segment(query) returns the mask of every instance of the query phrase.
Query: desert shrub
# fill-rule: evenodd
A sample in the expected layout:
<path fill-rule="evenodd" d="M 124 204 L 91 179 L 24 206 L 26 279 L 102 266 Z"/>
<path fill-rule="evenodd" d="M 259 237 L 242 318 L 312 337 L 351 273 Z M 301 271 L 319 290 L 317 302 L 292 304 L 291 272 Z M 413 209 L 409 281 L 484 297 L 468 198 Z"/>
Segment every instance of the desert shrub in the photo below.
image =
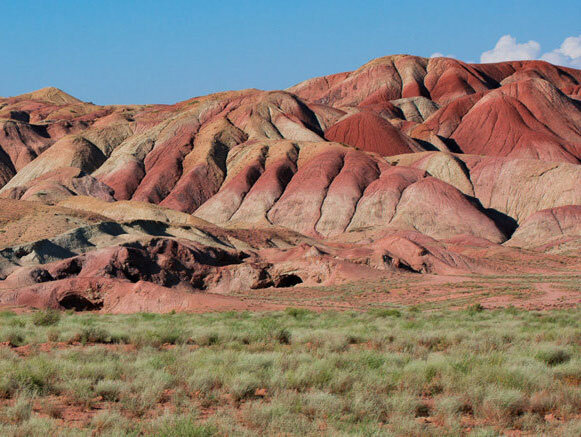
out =
<path fill-rule="evenodd" d="M 476 314 L 481 312 L 485 310 L 485 309 L 480 303 L 476 303 L 471 305 L 467 308 L 467 312 L 470 314 Z"/>
<path fill-rule="evenodd" d="M 558 403 L 558 399 L 556 395 L 547 391 L 541 391 L 533 393 L 530 397 L 529 402 L 529 407 L 532 412 L 540 415 L 544 415 L 555 408 Z"/>
<path fill-rule="evenodd" d="M 523 413 L 526 407 L 525 399 L 522 392 L 515 390 L 498 389 L 492 391 L 484 400 L 482 406 L 481 405 L 483 416 L 501 423 L 511 423 L 511 419 Z"/>
<path fill-rule="evenodd" d="M 184 331 L 178 327 L 168 325 L 142 332 L 137 333 L 129 338 L 128 342 L 140 347 L 149 346 L 158 348 L 166 344 L 181 344 L 186 343 L 187 339 Z"/>
<path fill-rule="evenodd" d="M 553 369 L 553 374 L 561 380 L 570 384 L 577 385 L 581 385 L 581 360 L 577 359 L 572 359 L 561 365 Z"/>
<path fill-rule="evenodd" d="M 255 375 L 251 373 L 243 373 L 234 377 L 234 378 L 229 384 L 229 388 L 234 399 L 234 400 L 239 401 L 243 399 L 249 398 L 253 396 L 258 388 L 260 388 L 260 379 Z"/>
<path fill-rule="evenodd" d="M 30 398 L 23 396 L 19 396 L 16 400 L 13 405 L 3 408 L 0 412 L 0 421 L 4 423 L 15 423 L 17 424 L 25 421 L 29 419 L 31 415 L 32 411 L 32 404 Z"/>
<path fill-rule="evenodd" d="M 6 399 L 11 398 L 15 394 L 18 389 L 18 383 L 7 373 L 3 373 L 5 374 L 0 375 L 0 399 Z"/>
<path fill-rule="evenodd" d="M 420 336 L 418 340 L 418 344 L 425 347 L 431 351 L 442 351 L 447 349 L 451 345 L 448 339 L 441 335 L 429 334 L 425 334 Z"/>
<path fill-rule="evenodd" d="M 36 356 L 20 363 L 13 368 L 7 376 L 11 380 L 11 384 L 21 390 L 39 394 L 48 394 L 54 391 L 56 379 L 58 375 L 56 369 L 56 364 L 45 358 Z"/>
<path fill-rule="evenodd" d="M 223 384 L 223 376 L 217 372 L 207 368 L 195 368 L 187 380 L 188 387 L 194 392 L 199 391 L 203 394 L 207 394 L 213 390 L 220 388 Z"/>
<path fill-rule="evenodd" d="M 318 345 L 328 351 L 337 353 L 346 351 L 349 344 L 349 339 L 350 335 L 346 335 L 340 332 L 335 333 L 333 332 L 328 332 L 321 335 L 318 339 L 316 338 L 313 342 L 313 344 Z"/>
<path fill-rule="evenodd" d="M 304 414 L 300 394 L 290 391 L 285 391 L 281 396 L 267 403 L 260 401 L 250 401 L 244 404 L 242 411 L 245 420 L 249 422 L 252 426 L 265 431 L 266 435 L 316 435 L 321 433 L 309 418 Z"/>
<path fill-rule="evenodd" d="M 92 343 L 110 344 L 115 343 L 128 343 L 128 337 L 123 334 L 113 334 L 108 330 L 98 326 L 90 325 L 84 327 L 73 335 L 69 340 L 69 342 L 79 342 L 83 344 Z"/>
<path fill-rule="evenodd" d="M 414 396 L 407 392 L 402 392 L 400 393 L 396 393 L 388 398 L 386 400 L 386 409 L 392 414 L 397 415 L 401 417 L 407 417 L 409 418 L 414 417 L 418 406 L 418 399 Z"/>
<path fill-rule="evenodd" d="M 60 336 L 60 331 L 57 329 L 51 329 L 47 331 L 47 340 L 51 342 L 56 342 L 59 340 Z"/>
<path fill-rule="evenodd" d="M 185 342 L 185 334 L 183 330 L 175 326 L 167 325 L 155 330 L 153 336 L 162 344 L 179 344 Z"/>
<path fill-rule="evenodd" d="M 61 314 L 55 310 L 40 310 L 42 311 L 37 311 L 33 314 L 32 319 L 34 326 L 50 326 L 58 324 L 61 318 Z"/>
<path fill-rule="evenodd" d="M 102 380 L 97 383 L 94 390 L 96 395 L 100 396 L 106 401 L 110 401 L 114 402 L 119 401 L 122 389 L 121 385 L 119 381 L 109 380 Z"/>
<path fill-rule="evenodd" d="M 26 322 L 23 320 L 19 318 L 13 318 L 8 321 L 8 326 L 15 328 L 23 328 L 26 326 Z"/>
<path fill-rule="evenodd" d="M 387 422 L 389 417 L 389 410 L 387 406 L 385 398 L 377 396 L 370 396 L 359 387 L 354 391 L 352 399 L 348 402 L 344 402 L 342 410 L 347 413 L 346 419 L 351 422 L 356 423 L 372 420 L 374 422 L 380 421 L 383 422 Z"/>
<path fill-rule="evenodd" d="M 134 422 L 132 422 L 125 418 L 118 410 L 103 410 L 94 416 L 91 421 L 91 426 L 94 430 L 93 434 L 100 435 L 118 436 L 133 435 L 140 435 L 136 429 L 133 429 L 138 425 Z"/>
<path fill-rule="evenodd" d="M 394 317 L 398 318 L 402 316 L 402 314 L 399 310 L 391 308 L 386 308 L 388 309 L 374 309 L 370 311 L 370 314 L 374 316 L 375 317 L 387 318 L 388 317 Z"/>
<path fill-rule="evenodd" d="M 126 384 L 120 394 L 120 401 L 124 408 L 136 416 L 143 416 L 161 400 L 165 390 L 171 387 L 171 377 L 163 371 L 153 372 L 141 372 L 130 384 Z"/>
<path fill-rule="evenodd" d="M 435 411 L 441 416 L 445 418 L 450 418 L 453 420 L 457 420 L 457 415 L 472 413 L 472 408 L 470 402 L 466 399 L 459 396 L 441 396 L 436 400 L 435 405 Z"/>
<path fill-rule="evenodd" d="M 295 319 L 300 320 L 304 320 L 308 316 L 313 314 L 313 312 L 307 309 L 301 308 L 300 308 L 289 307 L 285 309 L 285 313 Z"/>
<path fill-rule="evenodd" d="M 570 360 L 571 356 L 568 352 L 562 349 L 549 349 L 543 350 L 538 352 L 536 356 L 540 361 L 542 361 L 549 366 L 556 366 L 565 363 Z"/>
<path fill-rule="evenodd" d="M 219 344 L 221 340 L 219 334 L 215 332 L 207 332 L 199 335 L 193 339 L 193 342 L 201 346 L 210 346 L 214 345 Z M 245 343 L 248 344 L 249 342 Z"/>
<path fill-rule="evenodd" d="M 303 362 L 295 369 L 287 371 L 283 376 L 285 388 L 294 389 L 302 391 L 312 388 L 316 388 L 323 389 L 334 379 L 334 375 L 336 371 L 334 363 L 332 359 L 327 358 L 314 361 L 315 362 Z"/>
<path fill-rule="evenodd" d="M 334 394 L 319 390 L 314 390 L 302 394 L 300 398 L 300 403 L 302 412 L 312 418 L 319 417 L 331 417 L 340 413 L 343 407 L 343 403 L 341 398 Z"/>
<path fill-rule="evenodd" d="M 274 338 L 281 344 L 287 344 L 287 345 L 291 343 L 291 333 L 288 329 L 284 328 L 281 328 L 276 331 Z"/>
<path fill-rule="evenodd" d="M 64 381 L 59 387 L 66 394 L 76 403 L 89 408 L 92 405 L 94 396 L 93 385 L 93 380 L 90 378 L 72 378 Z"/>
<path fill-rule="evenodd" d="M 150 427 L 150 432 L 154 435 L 162 437 L 209 437 L 214 435 L 218 432 L 213 426 L 197 422 L 195 417 L 189 416 L 171 416 L 163 416 L 152 424 Z"/>
<path fill-rule="evenodd" d="M 519 314 L 520 310 L 514 306 L 512 305 L 510 305 L 504 309 L 505 312 L 510 315 L 514 315 L 512 316 Z"/>
<path fill-rule="evenodd" d="M 16 347 L 24 345 L 26 338 L 23 330 L 21 329 L 14 328 L 8 330 L 3 336 L 3 341 L 7 342 L 11 347 Z"/>

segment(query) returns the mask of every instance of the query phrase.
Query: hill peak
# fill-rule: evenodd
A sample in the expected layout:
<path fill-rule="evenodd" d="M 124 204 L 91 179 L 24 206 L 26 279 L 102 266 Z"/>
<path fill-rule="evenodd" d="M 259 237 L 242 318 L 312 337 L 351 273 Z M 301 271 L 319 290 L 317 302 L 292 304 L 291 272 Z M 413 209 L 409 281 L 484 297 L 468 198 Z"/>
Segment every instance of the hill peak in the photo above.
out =
<path fill-rule="evenodd" d="M 17 96 L 19 98 L 29 99 L 34 100 L 40 100 L 48 102 L 59 105 L 75 103 L 81 103 L 81 100 L 76 98 L 56 87 L 49 86 L 44 88 Z"/>

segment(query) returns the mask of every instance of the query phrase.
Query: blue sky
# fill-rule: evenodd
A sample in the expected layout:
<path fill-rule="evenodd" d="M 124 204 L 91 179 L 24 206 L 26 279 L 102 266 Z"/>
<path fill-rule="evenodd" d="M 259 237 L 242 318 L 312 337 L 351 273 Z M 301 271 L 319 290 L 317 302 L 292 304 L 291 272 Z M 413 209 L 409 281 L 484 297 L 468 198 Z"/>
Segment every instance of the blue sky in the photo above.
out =
<path fill-rule="evenodd" d="M 502 35 L 512 35 L 514 51 L 506 37 L 501 49 L 523 56 L 539 57 L 548 51 L 562 57 L 559 47 L 567 37 L 581 36 L 581 9 L 578 1 L 492 1 L 481 2 L 441 0 L 437 1 L 345 1 L 341 0 L 329 1 L 180 1 L 67 0 L 53 1 L 1 0 L 0 40 L 2 47 L 0 66 L 0 96 L 15 95 L 47 86 L 56 86 L 79 98 L 101 104 L 128 103 L 171 103 L 199 95 L 230 89 L 250 88 L 281 89 L 310 77 L 355 69 L 371 59 L 389 54 L 404 53 L 426 56 L 438 52 L 467 61 L 478 62 L 484 52 L 493 50 Z M 517 46 L 531 40 L 539 45 Z"/>

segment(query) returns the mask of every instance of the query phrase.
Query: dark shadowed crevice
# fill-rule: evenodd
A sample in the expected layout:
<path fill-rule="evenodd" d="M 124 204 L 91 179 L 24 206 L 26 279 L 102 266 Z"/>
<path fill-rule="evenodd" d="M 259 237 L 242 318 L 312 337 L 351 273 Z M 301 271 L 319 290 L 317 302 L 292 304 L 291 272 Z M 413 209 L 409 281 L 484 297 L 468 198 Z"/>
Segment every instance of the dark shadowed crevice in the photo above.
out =
<path fill-rule="evenodd" d="M 202 290 L 202 291 L 207 289 L 207 284 L 206 286 L 205 279 L 206 279 L 204 274 L 194 274 L 191 279 L 190 283 L 194 289 L 198 290 Z"/>
<path fill-rule="evenodd" d="M 322 138 L 324 137 L 324 132 L 319 123 L 316 114 L 301 100 L 296 96 L 293 95 L 294 100 L 298 105 L 300 109 L 307 117 L 309 123 L 303 123 L 306 128 L 318 135 Z"/>
<path fill-rule="evenodd" d="M 450 152 L 459 154 L 463 154 L 464 153 L 460 147 L 457 143 L 455 139 L 451 138 L 449 138 L 438 135 L 438 138 L 449 148 Z"/>
<path fill-rule="evenodd" d="M 13 177 L 16 173 L 16 170 L 12 161 L 8 154 L 4 151 L 2 147 L 0 147 L 0 162 L 4 165 L 6 170 L 10 173 L 10 178 L 7 179 L 6 180 L 6 184 L 12 176 Z M 1 185 L 1 180 L 0 183 Z"/>
<path fill-rule="evenodd" d="M 464 196 L 480 211 L 493 221 L 498 229 L 503 233 L 507 240 L 511 238 L 512 234 L 517 230 L 518 224 L 516 220 L 512 217 L 496 209 L 492 208 L 485 208 L 482 204 L 478 198 L 471 196 Z"/>
<path fill-rule="evenodd" d="M 492 219 L 500 230 L 506 237 L 507 240 L 511 238 L 513 234 L 516 230 L 518 226 L 517 221 L 513 218 L 497 210 L 492 208 L 487 208 L 489 209 L 484 209 L 484 213 L 491 219 Z"/>
<path fill-rule="evenodd" d="M 431 143 L 427 141 L 415 138 L 412 139 L 417 142 L 421 147 L 427 151 L 440 151 L 438 148 Z"/>
<path fill-rule="evenodd" d="M 76 294 L 69 294 L 61 299 L 59 302 L 60 306 L 67 310 L 82 311 L 96 311 L 101 310 L 103 306 L 103 302 L 92 302 L 84 297 Z"/>
<path fill-rule="evenodd" d="M 21 122 L 28 123 L 30 122 L 30 114 L 25 111 L 11 110 L 8 115 L 12 120 L 16 120 Z"/>
<path fill-rule="evenodd" d="M 292 274 L 288 274 L 286 275 L 282 275 L 277 279 L 275 283 L 275 287 L 278 288 L 292 287 L 299 284 L 303 283 L 303 281 L 298 275 Z"/>
<path fill-rule="evenodd" d="M 487 74 L 483 71 L 477 68 L 475 68 L 475 69 L 480 75 L 484 82 L 484 84 L 489 90 L 499 88 L 501 85 L 498 81 Z"/>
<path fill-rule="evenodd" d="M 388 254 L 384 254 L 382 257 L 383 262 L 388 265 L 394 268 L 412 273 L 422 273 L 422 271 L 419 271 L 413 268 L 404 261 L 398 258 L 394 258 Z"/>

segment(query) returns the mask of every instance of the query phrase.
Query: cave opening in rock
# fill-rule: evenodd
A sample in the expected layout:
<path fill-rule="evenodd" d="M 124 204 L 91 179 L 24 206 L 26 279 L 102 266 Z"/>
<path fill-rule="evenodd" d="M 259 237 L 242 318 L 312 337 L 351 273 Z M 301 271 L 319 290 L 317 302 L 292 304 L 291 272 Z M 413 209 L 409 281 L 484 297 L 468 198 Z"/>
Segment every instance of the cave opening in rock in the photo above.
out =
<path fill-rule="evenodd" d="M 293 274 L 289 274 L 287 275 L 281 275 L 277 282 L 276 287 L 277 288 L 292 287 L 296 285 L 300 284 L 304 281 L 297 275 Z"/>
<path fill-rule="evenodd" d="M 71 294 L 62 298 L 59 303 L 64 309 L 78 311 L 96 311 L 102 309 L 104 303 L 100 302 L 92 302 L 84 297 L 76 294 Z"/>

